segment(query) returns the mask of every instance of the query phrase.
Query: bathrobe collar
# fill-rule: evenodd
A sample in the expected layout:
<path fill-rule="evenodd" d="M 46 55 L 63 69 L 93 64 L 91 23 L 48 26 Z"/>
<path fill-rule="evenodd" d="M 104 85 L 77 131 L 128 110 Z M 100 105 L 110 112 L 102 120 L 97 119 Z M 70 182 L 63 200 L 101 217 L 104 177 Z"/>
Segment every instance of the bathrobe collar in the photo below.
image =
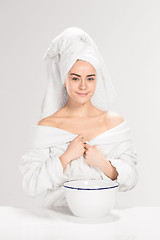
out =
<path fill-rule="evenodd" d="M 32 125 L 32 136 L 30 144 L 31 149 L 32 148 L 41 148 L 60 145 L 63 144 L 69 144 L 67 143 L 71 141 L 78 135 L 62 129 L 54 127 L 38 125 Z M 93 145 L 114 144 L 115 143 L 126 141 L 131 139 L 132 137 L 131 131 L 127 121 L 125 121 L 115 127 L 112 128 L 97 136 L 90 141 L 89 140 L 88 144 Z"/>

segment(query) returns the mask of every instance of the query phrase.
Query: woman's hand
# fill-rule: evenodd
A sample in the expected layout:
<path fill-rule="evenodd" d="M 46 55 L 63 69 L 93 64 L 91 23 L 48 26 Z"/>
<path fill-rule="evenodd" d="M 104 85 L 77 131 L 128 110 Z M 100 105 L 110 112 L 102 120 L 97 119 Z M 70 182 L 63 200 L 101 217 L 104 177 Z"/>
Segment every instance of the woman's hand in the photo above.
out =
<path fill-rule="evenodd" d="M 84 138 L 82 134 L 79 134 L 77 137 L 72 140 L 68 146 L 67 150 L 65 152 L 68 157 L 70 160 L 70 161 L 80 157 L 82 154 L 83 156 L 83 154 L 85 150 L 84 145 L 85 147 L 85 142 Z"/>
<path fill-rule="evenodd" d="M 92 145 L 92 146 L 86 143 L 85 146 L 85 151 L 84 156 L 87 163 L 91 166 L 95 166 L 99 167 L 100 164 L 103 159 L 104 161 L 104 157 L 103 154 L 96 146 Z"/>
<path fill-rule="evenodd" d="M 82 134 L 79 134 L 78 136 L 71 141 L 66 150 L 59 158 L 63 167 L 64 171 L 66 167 L 68 163 L 69 163 L 73 160 L 80 157 L 82 154 L 83 156 L 83 154 L 85 150 L 84 145 L 85 145 L 85 141 Z"/>

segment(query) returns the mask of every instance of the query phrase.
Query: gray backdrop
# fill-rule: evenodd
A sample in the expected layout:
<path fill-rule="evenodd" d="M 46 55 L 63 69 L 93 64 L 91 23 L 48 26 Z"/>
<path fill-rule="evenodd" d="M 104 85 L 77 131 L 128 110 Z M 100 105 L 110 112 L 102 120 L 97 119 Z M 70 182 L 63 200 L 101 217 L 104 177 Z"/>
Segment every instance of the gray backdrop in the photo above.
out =
<path fill-rule="evenodd" d="M 22 177 L 17 169 L 22 155 L 27 151 L 30 134 L 31 126 L 37 123 L 40 115 L 40 108 L 46 85 L 46 68 L 43 60 L 43 56 L 53 39 L 64 30 L 68 27 L 74 26 L 79 27 L 86 31 L 95 41 L 104 58 L 112 80 L 118 94 L 119 100 L 110 110 L 119 112 L 130 124 L 137 148 L 139 162 L 138 167 L 140 178 L 137 186 L 131 191 L 119 193 L 118 195 L 120 207 L 140 206 L 160 206 L 159 175 L 160 160 L 159 147 L 159 127 L 160 119 L 159 108 L 160 96 L 159 92 L 160 88 L 160 73 L 159 68 L 160 44 L 160 16 L 159 12 L 160 6 L 160 2 L 153 0 L 91 0 L 69 0 L 65 1 L 59 0 L 35 0 L 33 1 L 29 0 L 23 1 L 19 0 L 1 1 L 0 2 L 0 23 L 1 27 L 0 62 L 1 69 L 0 74 L 1 85 L 0 90 L 1 119 L 0 130 L 1 143 L 0 160 L 0 205 L 23 206 L 30 206 L 36 204 L 35 200 L 25 194 L 22 188 Z"/>

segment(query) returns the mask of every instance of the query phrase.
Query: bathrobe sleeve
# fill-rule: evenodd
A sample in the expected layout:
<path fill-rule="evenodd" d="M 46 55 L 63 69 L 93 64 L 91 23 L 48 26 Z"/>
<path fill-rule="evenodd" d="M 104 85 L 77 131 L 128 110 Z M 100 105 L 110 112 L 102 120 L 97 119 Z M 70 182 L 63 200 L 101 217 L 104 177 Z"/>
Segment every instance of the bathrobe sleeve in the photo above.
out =
<path fill-rule="evenodd" d="M 118 153 L 116 157 L 114 158 L 107 157 L 107 158 L 116 169 L 118 173 L 117 181 L 119 184 L 119 191 L 126 191 L 131 189 L 134 188 L 137 183 L 139 176 L 138 178 L 137 163 L 137 153 L 134 141 L 132 140 L 134 139 L 130 139 L 130 140 L 120 143 L 118 149 L 117 153 Z"/>
<path fill-rule="evenodd" d="M 44 192 L 49 189 L 55 189 L 59 187 L 65 182 L 67 178 L 63 173 L 63 168 L 60 161 L 59 157 L 52 151 L 53 147 L 50 147 L 46 148 L 37 148 L 29 149 L 26 153 L 26 154 L 22 156 L 19 168 L 23 176 L 23 187 L 24 191 L 28 193 L 29 195 L 34 196 L 38 195 Z"/>

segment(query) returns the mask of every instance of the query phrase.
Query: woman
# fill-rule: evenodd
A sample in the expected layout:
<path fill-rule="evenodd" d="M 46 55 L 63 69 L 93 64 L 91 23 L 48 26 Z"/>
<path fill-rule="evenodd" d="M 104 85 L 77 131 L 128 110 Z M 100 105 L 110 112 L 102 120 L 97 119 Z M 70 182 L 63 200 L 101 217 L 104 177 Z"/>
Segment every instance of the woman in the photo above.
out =
<path fill-rule="evenodd" d="M 137 162 L 137 156 L 130 129 L 126 120 L 119 114 L 108 110 L 109 106 L 116 100 L 116 94 L 108 74 L 103 60 L 95 44 L 89 35 L 79 28 L 72 27 L 67 29 L 54 39 L 45 56 L 48 69 L 48 85 L 42 106 L 41 119 L 36 125 L 33 125 L 33 140 L 30 150 L 22 158 L 22 162 L 20 167 L 21 171 L 24 176 L 23 182 L 23 186 L 26 192 L 33 196 L 44 195 L 44 204 L 48 207 L 66 205 L 64 190 L 62 186 L 65 181 L 71 179 L 106 179 L 119 182 L 119 191 L 126 191 L 131 189 L 136 185 L 138 178 L 136 166 Z"/>

